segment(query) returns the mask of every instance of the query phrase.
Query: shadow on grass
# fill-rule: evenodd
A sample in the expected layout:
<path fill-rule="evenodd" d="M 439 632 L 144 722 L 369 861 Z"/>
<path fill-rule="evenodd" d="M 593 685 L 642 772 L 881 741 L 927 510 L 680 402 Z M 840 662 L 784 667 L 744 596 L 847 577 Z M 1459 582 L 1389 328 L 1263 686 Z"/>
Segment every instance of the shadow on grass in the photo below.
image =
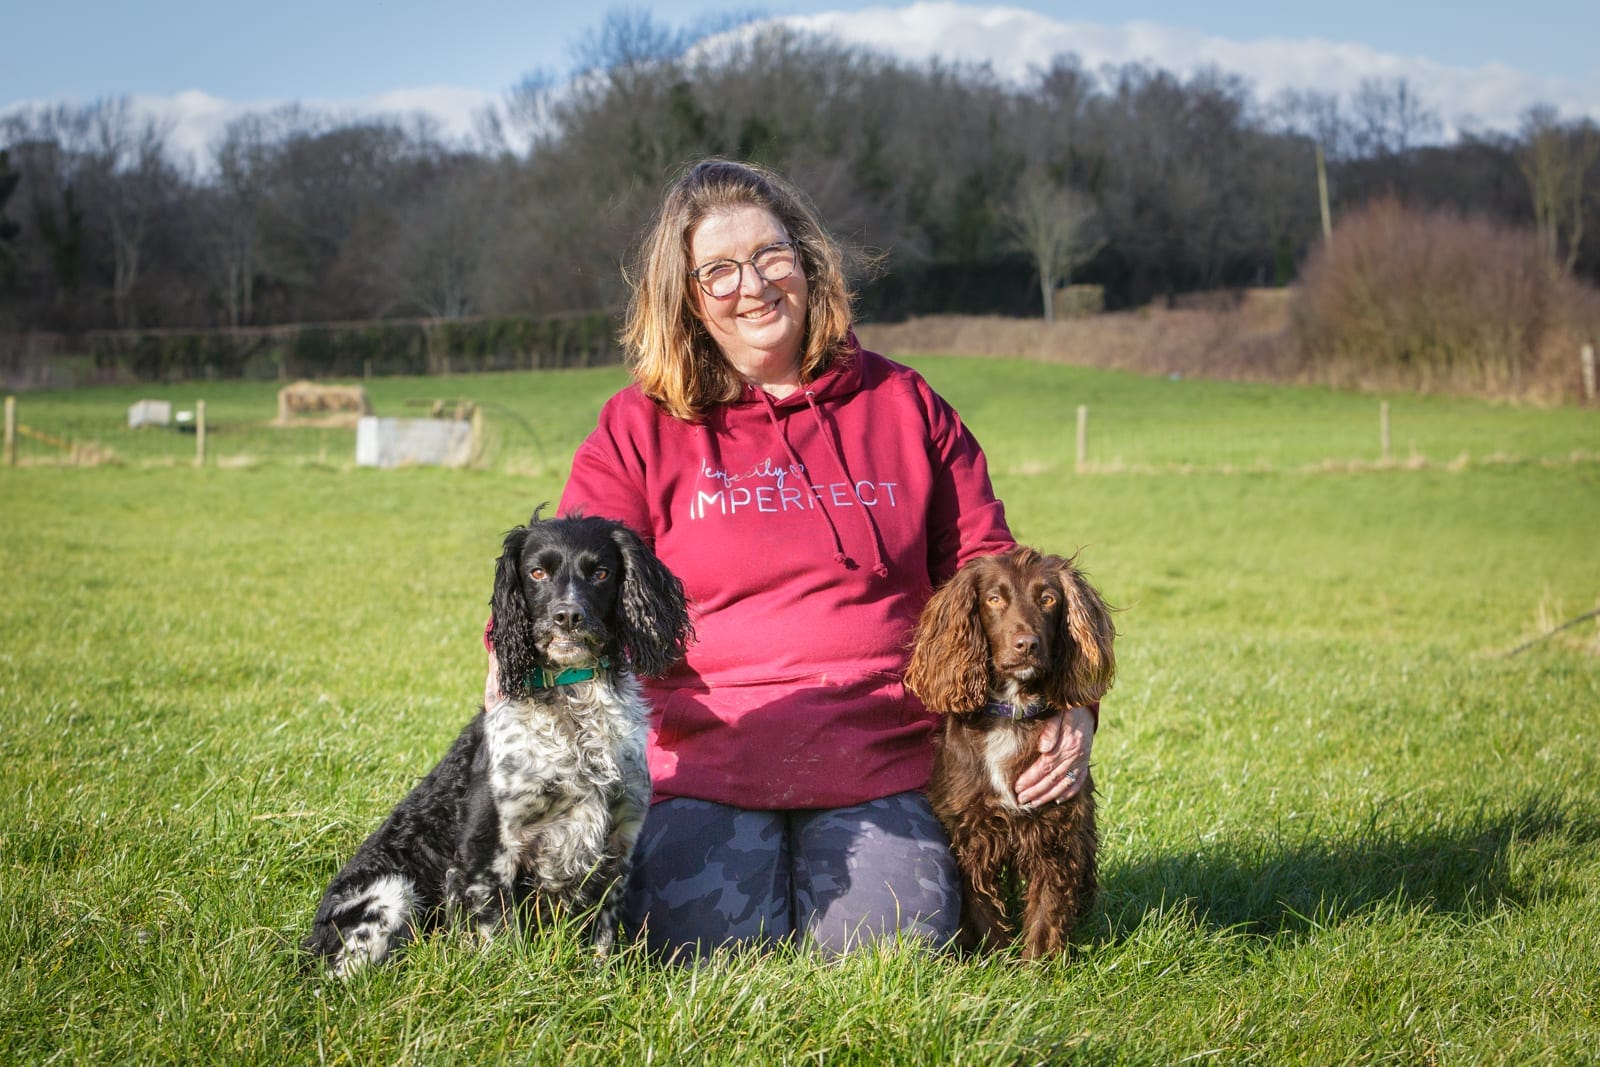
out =
<path fill-rule="evenodd" d="M 1487 808 L 1454 820 L 1419 811 L 1381 810 L 1362 828 L 1344 838 L 1316 838 L 1286 842 L 1282 832 L 1255 841 L 1218 843 L 1217 848 L 1172 855 L 1102 869 L 1103 935 L 1115 942 L 1127 939 L 1154 914 L 1187 911 L 1199 925 L 1263 936 L 1298 935 L 1339 923 L 1384 904 L 1477 918 L 1503 907 L 1519 907 L 1558 889 L 1536 872 L 1518 872 L 1519 862 L 1545 842 L 1556 852 L 1600 842 L 1600 822 L 1592 813 L 1565 810 L 1552 798 L 1534 795 L 1496 812 Z"/>

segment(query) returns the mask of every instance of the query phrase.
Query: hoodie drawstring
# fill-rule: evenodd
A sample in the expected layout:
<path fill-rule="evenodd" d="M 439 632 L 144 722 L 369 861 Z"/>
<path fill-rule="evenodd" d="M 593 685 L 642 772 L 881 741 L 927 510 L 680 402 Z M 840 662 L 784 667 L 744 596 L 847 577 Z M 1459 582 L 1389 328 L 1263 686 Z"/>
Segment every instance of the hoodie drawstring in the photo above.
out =
<path fill-rule="evenodd" d="M 829 430 L 812 390 L 807 388 L 803 394 L 818 426 L 819 435 L 827 445 L 834 459 L 857 497 L 858 512 L 862 515 L 873 551 L 873 573 L 881 578 L 888 575 L 881 532 L 871 513 L 871 509 L 863 503 L 856 488 L 857 484 L 833 435 Z M 769 398 L 769 411 L 776 425 L 776 417 Z"/>
<path fill-rule="evenodd" d="M 778 420 L 775 405 L 771 397 L 763 390 L 751 385 L 745 387 L 750 389 L 762 399 L 770 421 L 777 437 L 782 444 L 794 471 L 807 469 L 794 450 Z M 833 560 L 841 565 L 847 562 L 840 534 L 835 523 L 825 507 L 818 506 L 813 509 L 822 519 L 828 530 L 835 549 Z"/>

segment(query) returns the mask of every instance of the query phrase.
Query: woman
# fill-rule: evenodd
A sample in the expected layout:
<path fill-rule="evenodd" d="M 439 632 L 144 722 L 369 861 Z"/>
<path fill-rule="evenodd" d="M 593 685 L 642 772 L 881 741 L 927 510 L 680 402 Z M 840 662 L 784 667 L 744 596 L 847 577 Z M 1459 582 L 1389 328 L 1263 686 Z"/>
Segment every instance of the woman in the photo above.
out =
<path fill-rule="evenodd" d="M 1013 543 L 979 448 L 951 408 L 915 372 L 860 349 L 850 329 L 850 300 L 839 251 L 803 198 L 779 176 L 753 165 L 710 159 L 691 168 L 671 186 L 641 248 L 624 335 L 635 384 L 610 399 L 576 456 L 559 510 L 618 518 L 641 533 L 685 584 L 695 609 L 698 639 L 674 673 L 651 683 L 650 763 L 656 798 L 639 842 L 627 898 L 630 924 L 657 951 L 705 953 L 716 947 L 798 939 L 834 952 L 896 932 L 942 944 L 956 933 L 960 887 L 945 837 L 926 801 L 932 717 L 902 686 L 909 634 L 932 589 L 971 557 L 1003 551 Z M 1016 784 L 1021 801 L 1040 805 L 1071 794 L 1088 761 L 1095 716 L 1077 707 L 1047 729 L 1040 758 Z"/>

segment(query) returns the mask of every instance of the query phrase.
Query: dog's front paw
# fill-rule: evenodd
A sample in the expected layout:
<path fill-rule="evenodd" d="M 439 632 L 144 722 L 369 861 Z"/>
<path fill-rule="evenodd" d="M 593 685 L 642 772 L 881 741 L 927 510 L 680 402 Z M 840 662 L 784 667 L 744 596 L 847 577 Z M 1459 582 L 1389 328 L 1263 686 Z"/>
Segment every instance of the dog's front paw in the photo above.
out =
<path fill-rule="evenodd" d="M 464 896 L 465 886 L 465 878 L 459 868 L 451 867 L 446 872 L 443 885 L 443 905 L 446 922 L 450 928 L 458 928 L 464 924 L 468 914 Z"/>
<path fill-rule="evenodd" d="M 611 953 L 617 941 L 618 917 L 611 909 L 604 909 L 597 918 L 591 934 L 591 945 L 595 961 L 604 961 Z"/>
<path fill-rule="evenodd" d="M 458 868 L 452 868 L 446 873 L 445 886 L 446 913 L 452 927 L 473 931 L 481 942 L 488 943 L 502 930 L 506 922 L 506 908 L 505 899 L 500 887 L 483 881 L 470 881 Z"/>

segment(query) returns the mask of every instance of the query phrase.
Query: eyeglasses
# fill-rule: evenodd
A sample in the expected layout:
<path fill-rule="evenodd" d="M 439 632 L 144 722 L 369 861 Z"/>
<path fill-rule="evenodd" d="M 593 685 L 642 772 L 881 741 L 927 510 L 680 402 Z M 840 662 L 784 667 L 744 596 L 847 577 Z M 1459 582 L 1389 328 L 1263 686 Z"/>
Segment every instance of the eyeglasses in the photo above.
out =
<path fill-rule="evenodd" d="M 744 265 L 748 263 L 765 283 L 772 283 L 786 279 L 796 271 L 799 257 L 791 241 L 780 241 L 760 248 L 747 260 L 720 259 L 709 262 L 689 272 L 708 296 L 719 299 L 729 297 L 738 290 L 742 282 Z"/>

